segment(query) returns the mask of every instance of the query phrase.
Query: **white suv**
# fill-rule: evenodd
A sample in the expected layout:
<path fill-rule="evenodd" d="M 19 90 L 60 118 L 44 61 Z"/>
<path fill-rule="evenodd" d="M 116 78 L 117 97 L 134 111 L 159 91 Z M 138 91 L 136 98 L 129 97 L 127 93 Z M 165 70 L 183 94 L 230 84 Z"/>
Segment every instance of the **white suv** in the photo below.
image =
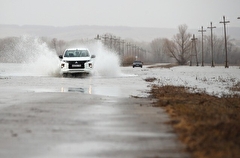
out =
<path fill-rule="evenodd" d="M 69 49 L 66 49 L 63 54 L 58 57 L 61 59 L 61 74 L 65 75 L 70 74 L 85 73 L 89 74 L 93 68 L 93 63 L 92 58 L 96 58 L 95 57 L 94 55 L 90 55 L 90 51 L 86 48 L 73 48 Z"/>

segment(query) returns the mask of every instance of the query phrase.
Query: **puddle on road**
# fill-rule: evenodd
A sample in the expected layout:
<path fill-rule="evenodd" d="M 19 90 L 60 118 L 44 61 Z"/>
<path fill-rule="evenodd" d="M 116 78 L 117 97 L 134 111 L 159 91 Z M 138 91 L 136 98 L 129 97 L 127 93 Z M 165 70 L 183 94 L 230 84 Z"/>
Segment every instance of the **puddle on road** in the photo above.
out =
<path fill-rule="evenodd" d="M 86 90 L 83 88 L 71 88 L 71 87 L 67 89 L 67 91 L 64 90 L 64 88 L 61 89 L 61 92 L 75 92 L 85 93 Z"/>
<path fill-rule="evenodd" d="M 68 93 L 77 93 L 82 94 L 97 95 L 115 97 L 128 97 L 132 95 L 136 95 L 140 92 L 136 89 L 142 89 L 141 84 L 135 84 L 135 79 L 139 80 L 143 80 L 140 78 L 136 78 L 137 75 L 128 75 L 130 74 L 115 78 L 110 78 L 94 77 L 94 81 L 93 83 L 92 78 L 82 79 L 70 79 L 62 78 L 62 80 L 58 80 L 58 78 L 53 78 L 55 79 L 50 81 L 47 77 L 45 82 L 45 78 L 43 78 L 44 84 L 49 86 L 44 86 L 45 88 L 34 86 L 37 88 L 28 90 L 34 92 L 54 92 L 59 93 L 57 92 Z M 68 85 L 69 81 L 71 81 L 71 85 Z M 51 83 L 56 83 L 55 85 Z M 60 86 L 58 85 L 61 84 Z"/>
<path fill-rule="evenodd" d="M 92 87 L 91 84 L 88 88 L 72 87 L 65 88 L 63 87 L 61 88 L 61 92 L 73 92 L 78 93 L 91 94 L 98 95 L 111 96 L 120 97 L 121 95 L 121 91 L 119 87 Z"/>

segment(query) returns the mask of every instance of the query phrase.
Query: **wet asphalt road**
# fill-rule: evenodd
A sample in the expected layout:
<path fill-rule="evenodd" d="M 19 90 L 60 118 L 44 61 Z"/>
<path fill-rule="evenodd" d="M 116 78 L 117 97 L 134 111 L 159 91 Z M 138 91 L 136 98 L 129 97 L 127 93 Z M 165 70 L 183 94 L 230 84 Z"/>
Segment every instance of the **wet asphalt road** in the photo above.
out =
<path fill-rule="evenodd" d="M 0 75 L 0 150 L 0 157 L 7 158 L 56 158 L 103 157 L 147 157 L 178 158 L 189 157 L 180 151 L 184 148 L 178 141 L 171 127 L 164 123 L 170 119 L 162 109 L 151 106 L 153 100 L 145 97 L 149 94 L 145 93 L 149 90 L 148 83 L 143 80 L 151 74 L 151 70 L 146 68 L 141 69 L 137 68 L 126 67 L 121 69 L 124 75 L 116 77 L 111 77 L 89 76 L 81 78 L 68 78 L 45 76 L 23 75 L 6 75 L 6 71 L 1 70 Z"/>

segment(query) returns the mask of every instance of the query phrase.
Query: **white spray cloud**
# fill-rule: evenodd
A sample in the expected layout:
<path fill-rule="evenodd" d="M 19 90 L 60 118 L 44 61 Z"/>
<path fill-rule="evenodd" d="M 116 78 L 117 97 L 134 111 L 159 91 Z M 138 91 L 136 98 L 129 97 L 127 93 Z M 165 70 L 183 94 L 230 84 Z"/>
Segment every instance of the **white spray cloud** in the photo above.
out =
<path fill-rule="evenodd" d="M 6 56 L 8 62 L 13 62 L 22 63 L 22 68 L 20 73 L 19 71 L 19 75 L 31 75 L 35 76 L 35 75 L 39 76 L 43 75 L 44 76 L 60 76 L 60 61 L 56 52 L 48 48 L 47 44 L 37 37 L 25 36 L 18 37 L 11 48 L 8 52 Z M 94 59 L 94 66 L 92 75 L 96 76 L 107 77 L 117 77 L 122 75 L 120 67 L 120 59 L 116 52 L 111 51 L 103 46 L 103 44 L 99 41 L 94 40 L 88 42 L 71 45 L 68 46 L 68 48 L 72 47 L 77 48 L 87 48 L 92 52 L 90 53 L 97 56 Z"/>
<path fill-rule="evenodd" d="M 97 41 L 96 45 L 95 43 L 95 49 L 94 47 L 93 51 L 96 56 L 94 64 L 94 74 L 98 76 L 112 77 L 116 77 L 121 76 L 120 63 L 120 59 L 116 52 L 110 51 L 109 49 L 105 48 L 101 42 L 102 41 Z"/>
<path fill-rule="evenodd" d="M 42 41 L 38 38 L 37 37 L 25 36 L 21 36 L 16 44 L 15 44 L 13 52 L 11 54 L 12 58 L 16 58 L 20 61 L 17 62 L 23 63 L 23 67 L 24 73 L 35 75 L 59 75 L 60 69 L 60 62 L 58 57 L 55 51 L 49 49 L 46 43 Z"/>

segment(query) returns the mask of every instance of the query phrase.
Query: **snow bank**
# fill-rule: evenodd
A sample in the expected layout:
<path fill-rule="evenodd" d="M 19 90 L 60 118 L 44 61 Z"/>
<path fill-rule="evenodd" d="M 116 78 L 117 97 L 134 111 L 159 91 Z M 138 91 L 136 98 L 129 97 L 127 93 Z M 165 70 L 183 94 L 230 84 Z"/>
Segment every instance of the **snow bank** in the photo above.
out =
<path fill-rule="evenodd" d="M 169 69 L 157 68 L 150 70 L 153 77 L 157 78 L 157 79 L 154 83 L 154 84 L 163 85 L 169 85 L 182 86 L 191 87 L 194 89 L 204 91 L 210 94 L 218 96 L 221 96 L 225 94 L 231 94 L 235 93 L 231 91 L 230 88 L 240 82 L 240 71 L 239 67 L 234 67 L 224 68 L 223 66 L 211 67 L 208 66 L 204 67 L 198 67 L 192 66 L 194 67 L 186 66 L 176 66 L 178 67 L 173 67 Z M 152 75 L 148 74 L 148 78 Z"/>

